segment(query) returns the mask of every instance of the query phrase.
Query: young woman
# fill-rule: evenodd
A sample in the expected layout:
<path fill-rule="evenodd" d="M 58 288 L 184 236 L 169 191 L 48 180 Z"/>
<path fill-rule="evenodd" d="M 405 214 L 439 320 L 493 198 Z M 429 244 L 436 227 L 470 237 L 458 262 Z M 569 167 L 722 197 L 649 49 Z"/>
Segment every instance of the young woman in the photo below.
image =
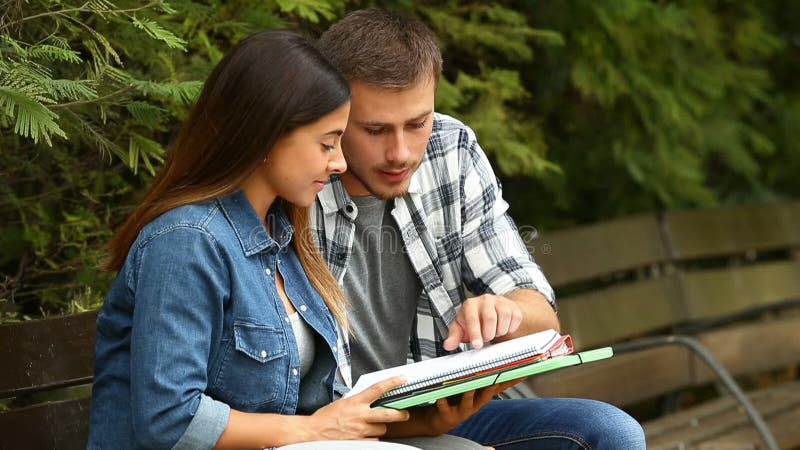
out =
<path fill-rule="evenodd" d="M 331 175 L 346 170 L 339 143 L 350 111 L 348 83 L 303 37 L 287 32 L 263 32 L 249 37 L 237 45 L 212 72 L 163 169 L 140 204 L 112 239 L 109 269 L 119 271 L 97 319 L 95 371 L 89 449 L 164 448 L 261 448 L 315 440 L 376 438 L 384 433 L 389 423 L 408 419 L 407 412 L 369 409 L 369 404 L 385 391 L 399 385 L 403 380 L 391 379 L 360 395 L 338 400 L 337 370 L 350 370 L 340 352 L 336 323 L 346 324 L 343 296 L 316 250 L 309 228 L 308 208 Z"/>

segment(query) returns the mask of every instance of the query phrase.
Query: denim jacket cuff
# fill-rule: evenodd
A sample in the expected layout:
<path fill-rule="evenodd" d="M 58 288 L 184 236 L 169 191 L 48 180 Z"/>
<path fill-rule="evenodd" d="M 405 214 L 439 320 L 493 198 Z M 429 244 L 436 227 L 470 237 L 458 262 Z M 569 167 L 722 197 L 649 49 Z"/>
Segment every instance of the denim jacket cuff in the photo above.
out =
<path fill-rule="evenodd" d="M 184 433 L 173 448 L 173 450 L 190 449 L 212 449 L 227 426 L 230 414 L 230 409 L 229 405 L 213 399 L 207 395 L 201 394 L 201 400 L 192 420 Z"/>

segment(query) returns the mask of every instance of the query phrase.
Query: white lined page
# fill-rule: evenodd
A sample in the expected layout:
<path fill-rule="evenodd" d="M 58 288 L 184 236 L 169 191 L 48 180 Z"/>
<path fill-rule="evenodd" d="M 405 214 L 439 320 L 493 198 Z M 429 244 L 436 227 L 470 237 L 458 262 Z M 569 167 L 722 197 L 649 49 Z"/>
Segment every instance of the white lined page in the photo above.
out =
<path fill-rule="evenodd" d="M 377 382 L 399 375 L 406 376 L 406 384 L 384 394 L 388 396 L 412 390 L 416 384 L 424 384 L 432 380 L 455 373 L 468 373 L 499 365 L 500 362 L 517 360 L 526 358 L 546 352 L 558 341 L 561 335 L 552 329 L 543 331 L 496 344 L 491 344 L 479 349 L 475 349 L 373 372 L 362 375 L 345 397 L 351 396 L 363 391 Z"/>

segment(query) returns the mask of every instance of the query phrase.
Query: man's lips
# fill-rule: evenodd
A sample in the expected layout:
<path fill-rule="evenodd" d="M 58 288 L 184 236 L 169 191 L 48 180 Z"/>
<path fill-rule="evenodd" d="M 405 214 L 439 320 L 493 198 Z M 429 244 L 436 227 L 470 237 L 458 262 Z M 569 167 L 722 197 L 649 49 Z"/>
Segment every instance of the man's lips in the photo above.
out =
<path fill-rule="evenodd" d="M 378 172 L 384 180 L 391 182 L 399 182 L 405 179 L 409 172 L 409 168 L 404 169 L 396 170 L 378 170 Z"/>

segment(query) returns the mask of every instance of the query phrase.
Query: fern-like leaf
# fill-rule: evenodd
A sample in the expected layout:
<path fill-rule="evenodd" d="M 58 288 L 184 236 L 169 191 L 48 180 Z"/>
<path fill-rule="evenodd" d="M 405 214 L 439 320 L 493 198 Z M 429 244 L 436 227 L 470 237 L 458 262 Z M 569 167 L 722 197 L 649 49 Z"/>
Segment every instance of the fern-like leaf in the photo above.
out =
<path fill-rule="evenodd" d="M 24 46 L 18 41 L 5 34 L 0 34 L 0 42 L 4 47 L 7 46 L 7 48 L 2 49 L 3 53 L 13 53 L 24 57 L 26 53 Z"/>
<path fill-rule="evenodd" d="M 185 104 L 192 103 L 202 88 L 202 83 L 197 81 L 159 83 L 150 81 L 132 80 L 130 82 L 133 87 L 143 94 L 158 98 L 165 98 Z"/>
<path fill-rule="evenodd" d="M 91 0 L 86 3 L 87 10 L 88 9 L 100 16 L 105 18 L 107 13 L 114 13 L 115 7 L 113 3 L 109 1 L 105 0 Z"/>
<path fill-rule="evenodd" d="M 22 63 L 13 61 L 4 64 L 0 62 L 0 85 L 12 89 L 20 94 L 25 96 L 31 100 L 43 104 L 53 104 L 57 102 L 48 93 L 45 85 L 47 82 L 52 80 L 48 69 L 40 64 L 29 61 Z"/>
<path fill-rule="evenodd" d="M 153 7 L 156 9 L 168 14 L 173 15 L 171 14 L 176 14 L 178 11 L 166 2 L 162 1 Z"/>
<path fill-rule="evenodd" d="M 99 44 L 107 54 L 111 56 L 118 65 L 122 65 L 122 60 L 117 52 L 105 36 L 98 32 L 90 28 L 85 28 L 91 35 L 94 41 L 84 41 L 84 44 L 89 48 L 95 59 L 106 62 L 108 59 L 103 53 L 99 51 L 97 44 Z M 95 64 L 97 64 L 96 60 Z"/>
<path fill-rule="evenodd" d="M 46 40 L 49 44 L 62 49 L 68 50 L 70 49 L 69 40 L 61 36 L 50 35 Z"/>
<path fill-rule="evenodd" d="M 70 49 L 66 49 L 51 45 L 44 44 L 33 46 L 27 50 L 27 54 L 28 58 L 49 61 L 61 61 L 76 64 L 82 63 L 79 52 Z"/>
<path fill-rule="evenodd" d="M 141 160 L 151 175 L 155 174 L 155 169 L 152 164 L 151 159 L 163 163 L 164 150 L 160 144 L 136 133 L 131 132 L 130 136 L 129 145 L 128 164 L 134 173 L 138 173 L 139 161 Z"/>
<path fill-rule="evenodd" d="M 97 129 L 94 125 L 67 108 L 66 112 L 71 116 L 75 133 L 70 130 L 71 134 L 75 135 L 84 142 L 95 147 L 99 150 L 103 157 L 111 161 L 113 155 L 124 161 L 127 157 L 127 152 L 117 144 L 106 137 L 102 131 Z"/>
<path fill-rule="evenodd" d="M 126 108 L 134 119 L 143 125 L 151 129 L 160 129 L 166 117 L 166 111 L 163 109 L 146 102 L 136 101 L 126 103 Z"/>
<path fill-rule="evenodd" d="M 331 20 L 336 17 L 333 6 L 328 1 L 314 0 L 277 0 L 276 2 L 282 12 L 289 13 L 295 13 L 300 17 L 314 23 L 320 22 L 320 16 L 328 20 Z"/>
<path fill-rule="evenodd" d="M 79 100 L 91 100 L 97 98 L 97 94 L 91 81 L 87 80 L 77 80 L 58 79 L 54 80 L 48 80 L 43 84 L 47 90 L 55 99 L 60 100 L 78 101 Z"/>
<path fill-rule="evenodd" d="M 66 139 L 66 135 L 57 123 L 58 115 L 48 109 L 43 105 L 35 101 L 13 88 L 5 86 L 0 86 L 0 112 L 15 119 L 14 132 L 20 136 L 32 138 L 37 144 L 40 139 L 44 139 L 48 146 L 52 146 L 51 135 L 57 135 Z"/>
<path fill-rule="evenodd" d="M 146 32 L 151 37 L 161 41 L 171 48 L 179 49 L 185 51 L 187 42 L 164 28 L 155 21 L 147 18 L 139 19 L 133 16 L 131 20 L 134 26 Z"/>

